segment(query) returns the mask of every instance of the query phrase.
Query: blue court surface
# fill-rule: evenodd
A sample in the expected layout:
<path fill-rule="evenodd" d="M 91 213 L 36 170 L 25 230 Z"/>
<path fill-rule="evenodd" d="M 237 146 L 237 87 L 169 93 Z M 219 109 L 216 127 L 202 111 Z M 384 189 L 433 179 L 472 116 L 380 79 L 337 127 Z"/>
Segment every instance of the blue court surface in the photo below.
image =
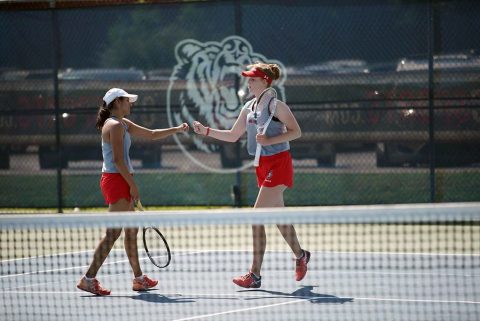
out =
<path fill-rule="evenodd" d="M 144 257 L 140 258 L 144 273 L 160 280 L 159 286 L 147 292 L 135 292 L 131 290 L 132 275 L 125 254 L 120 250 L 113 250 L 97 276 L 103 286 L 113 291 L 109 297 L 98 297 L 76 289 L 76 283 L 86 270 L 92 256 L 92 251 L 2 261 L 0 281 L 1 293 L 0 320 L 117 320 L 252 320 L 270 321 L 289 320 L 433 320 L 480 320 L 480 255 L 469 255 L 414 253 L 382 253 L 314 252 L 309 265 L 309 271 L 305 279 L 299 282 L 294 281 L 294 263 L 289 252 L 267 252 L 262 271 L 262 287 L 258 289 L 242 289 L 233 284 L 231 279 L 248 271 L 252 253 L 246 251 L 189 251 L 173 252 L 172 264 L 164 270 L 157 269 Z"/>

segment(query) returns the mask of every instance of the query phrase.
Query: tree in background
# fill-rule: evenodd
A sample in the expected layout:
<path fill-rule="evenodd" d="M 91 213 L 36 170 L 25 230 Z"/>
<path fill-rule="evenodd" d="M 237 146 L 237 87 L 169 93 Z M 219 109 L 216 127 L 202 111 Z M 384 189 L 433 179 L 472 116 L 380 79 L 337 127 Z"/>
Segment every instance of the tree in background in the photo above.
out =
<path fill-rule="evenodd" d="M 108 40 L 101 54 L 101 65 L 110 68 L 119 67 L 123 68 L 134 67 L 145 70 L 169 67 L 174 64 L 174 49 L 176 44 L 183 39 L 190 38 L 202 41 L 209 40 L 220 40 L 230 34 L 229 30 L 233 30 L 233 11 L 225 7 L 215 8 L 207 6 L 184 5 L 180 7 L 165 9 L 151 7 L 134 10 L 131 14 L 110 27 L 108 33 Z M 219 10 L 228 11 L 223 14 L 217 13 L 213 15 L 217 18 L 212 21 L 212 10 Z M 224 22 L 219 21 L 218 17 L 223 17 Z"/>

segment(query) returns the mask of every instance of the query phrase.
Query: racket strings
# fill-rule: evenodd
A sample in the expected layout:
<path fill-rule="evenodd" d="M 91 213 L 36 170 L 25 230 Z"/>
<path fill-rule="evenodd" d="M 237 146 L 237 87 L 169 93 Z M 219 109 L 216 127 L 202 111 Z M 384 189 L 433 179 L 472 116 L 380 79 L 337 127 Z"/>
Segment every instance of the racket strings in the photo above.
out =
<path fill-rule="evenodd" d="M 143 238 L 144 248 L 147 255 L 152 263 L 159 268 L 163 268 L 169 265 L 171 260 L 171 254 L 169 246 L 166 239 L 163 235 L 158 228 L 149 226 L 143 228 Z M 139 211 L 145 211 L 140 199 L 134 201 L 135 208 Z"/>
<path fill-rule="evenodd" d="M 165 237 L 161 233 L 157 228 L 151 227 L 146 227 L 143 231 L 143 238 L 145 250 L 148 256 L 154 265 L 161 268 L 165 267 L 169 265 L 171 259 L 171 255 L 169 247 Z"/>
<path fill-rule="evenodd" d="M 277 94 L 276 90 L 274 88 L 270 87 L 263 91 L 255 101 L 252 107 L 252 108 L 254 112 L 254 118 L 256 122 L 257 120 L 258 114 L 257 116 L 258 111 L 262 111 L 269 107 L 272 102 L 276 105 Z"/>

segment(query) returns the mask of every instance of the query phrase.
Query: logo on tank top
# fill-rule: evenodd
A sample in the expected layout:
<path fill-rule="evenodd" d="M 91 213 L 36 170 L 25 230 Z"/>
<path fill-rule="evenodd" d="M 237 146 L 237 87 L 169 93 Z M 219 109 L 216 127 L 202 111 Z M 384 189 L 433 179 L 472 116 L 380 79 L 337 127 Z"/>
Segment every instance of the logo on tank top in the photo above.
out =
<path fill-rule="evenodd" d="M 220 41 L 200 42 L 193 39 L 182 40 L 176 45 L 175 52 L 176 64 L 173 69 L 167 93 L 167 115 L 170 126 L 177 126 L 184 122 L 191 124 L 196 119 L 204 125 L 217 129 L 230 129 L 236 120 L 245 101 L 250 97 L 247 86 L 247 78 L 241 77 L 241 73 L 248 65 L 259 61 L 278 64 L 281 69 L 281 78 L 274 82 L 274 87 L 278 94 L 278 99 L 285 100 L 285 89 L 286 73 L 284 65 L 280 61 L 270 59 L 259 53 L 254 51 L 250 43 L 244 38 L 237 36 L 230 36 Z M 182 151 L 195 163 L 206 169 L 219 172 L 231 172 L 239 169 L 223 170 L 219 167 L 210 166 L 191 154 L 193 145 L 197 151 L 208 153 L 215 153 L 219 151 L 219 141 L 208 139 L 191 132 L 183 133 L 172 136 Z M 246 142 L 245 138 L 239 143 L 245 148 Z"/>

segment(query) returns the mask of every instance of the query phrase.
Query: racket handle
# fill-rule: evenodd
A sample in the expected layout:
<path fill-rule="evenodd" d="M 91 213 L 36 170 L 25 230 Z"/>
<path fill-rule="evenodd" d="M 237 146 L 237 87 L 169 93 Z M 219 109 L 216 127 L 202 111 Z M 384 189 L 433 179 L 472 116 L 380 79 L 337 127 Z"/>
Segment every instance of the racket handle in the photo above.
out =
<path fill-rule="evenodd" d="M 257 144 L 257 145 L 254 161 L 254 166 L 257 167 L 259 166 L 259 161 L 261 153 L 261 148 L 263 147 L 259 144 Z"/>
<path fill-rule="evenodd" d="M 137 199 L 136 201 L 135 199 L 135 205 L 137 209 L 137 210 L 142 211 L 144 211 L 143 205 L 142 204 L 140 200 L 141 199 Z"/>

